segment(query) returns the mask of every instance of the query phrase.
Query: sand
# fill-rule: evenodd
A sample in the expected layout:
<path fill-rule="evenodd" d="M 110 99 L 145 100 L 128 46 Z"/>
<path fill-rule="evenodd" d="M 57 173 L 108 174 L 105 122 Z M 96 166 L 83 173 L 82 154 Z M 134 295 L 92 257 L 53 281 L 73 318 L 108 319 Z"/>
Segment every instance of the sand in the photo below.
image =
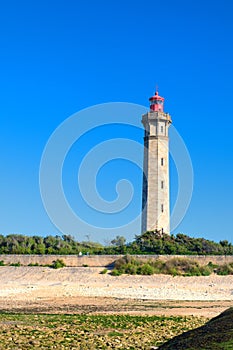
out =
<path fill-rule="evenodd" d="M 1 282 L 0 293 L 0 311 L 10 311 L 59 312 L 126 313 L 137 314 L 178 314 L 182 315 L 186 314 L 201 315 L 208 317 L 214 316 L 233 304 L 233 276 L 219 276 L 215 275 L 195 277 L 174 277 L 166 275 L 140 276 L 112 276 L 108 273 L 100 274 L 103 268 L 77 267 L 67 267 L 57 270 L 45 267 L 13 267 L 5 266 L 0 268 L 0 278 Z"/>

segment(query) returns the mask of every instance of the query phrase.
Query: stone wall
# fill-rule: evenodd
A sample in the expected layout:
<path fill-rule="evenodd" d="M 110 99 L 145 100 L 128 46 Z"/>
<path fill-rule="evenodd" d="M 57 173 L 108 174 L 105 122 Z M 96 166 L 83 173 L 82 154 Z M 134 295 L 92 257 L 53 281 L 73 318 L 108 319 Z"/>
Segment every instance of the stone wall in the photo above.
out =
<path fill-rule="evenodd" d="M 80 267 L 87 265 L 91 267 L 104 267 L 113 265 L 114 261 L 118 259 L 124 255 L 86 255 L 81 256 L 75 255 L 0 255 L 0 260 L 4 261 L 5 264 L 18 263 L 26 266 L 32 263 L 37 263 L 40 265 L 44 265 L 51 264 L 54 260 L 61 259 L 64 261 L 67 266 Z M 154 255 L 135 255 L 134 257 L 143 261 L 143 260 L 152 259 L 152 260 L 159 259 L 166 261 L 175 257 L 191 259 L 197 261 L 201 265 L 205 265 L 211 262 L 215 264 L 221 265 L 227 263 L 233 263 L 233 256 L 188 256 Z"/>

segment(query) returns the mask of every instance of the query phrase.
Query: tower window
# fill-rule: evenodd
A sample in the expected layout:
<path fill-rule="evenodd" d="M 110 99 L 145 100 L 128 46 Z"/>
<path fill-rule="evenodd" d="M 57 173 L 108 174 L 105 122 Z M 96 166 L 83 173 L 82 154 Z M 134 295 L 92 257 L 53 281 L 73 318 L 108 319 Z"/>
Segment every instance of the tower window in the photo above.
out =
<path fill-rule="evenodd" d="M 164 158 L 161 158 L 161 166 L 165 165 L 164 164 Z"/>
<path fill-rule="evenodd" d="M 161 189 L 165 188 L 164 187 L 164 181 L 161 181 Z"/>
<path fill-rule="evenodd" d="M 161 133 L 165 132 L 164 131 L 164 127 L 162 125 L 161 127 Z"/>
<path fill-rule="evenodd" d="M 161 204 L 161 212 L 164 212 L 164 206 L 165 205 Z"/>

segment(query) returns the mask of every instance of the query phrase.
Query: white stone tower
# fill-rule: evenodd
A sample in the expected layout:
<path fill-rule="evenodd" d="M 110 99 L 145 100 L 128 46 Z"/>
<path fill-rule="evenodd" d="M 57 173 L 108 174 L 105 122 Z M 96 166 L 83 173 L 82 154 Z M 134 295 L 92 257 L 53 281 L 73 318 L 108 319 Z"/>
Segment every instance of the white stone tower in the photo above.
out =
<path fill-rule="evenodd" d="M 169 191 L 169 145 L 168 130 L 172 121 L 170 115 L 164 112 L 163 108 L 164 104 L 164 98 L 159 96 L 157 90 L 155 95 L 150 98 L 150 111 L 141 117 L 145 129 L 144 142 L 144 162 L 143 167 L 144 171 L 143 178 L 142 209 L 142 233 L 146 231 L 158 231 L 169 234 L 170 232 L 170 214 Z"/>

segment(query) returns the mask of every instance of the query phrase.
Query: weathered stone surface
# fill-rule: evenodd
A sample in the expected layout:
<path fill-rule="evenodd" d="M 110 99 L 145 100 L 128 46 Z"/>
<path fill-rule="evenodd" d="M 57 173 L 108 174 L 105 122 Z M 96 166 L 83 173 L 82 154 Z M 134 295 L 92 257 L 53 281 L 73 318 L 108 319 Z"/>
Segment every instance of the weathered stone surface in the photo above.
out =
<path fill-rule="evenodd" d="M 142 232 L 153 230 L 161 230 L 166 233 L 170 233 L 170 212 L 169 189 L 169 149 L 168 128 L 171 123 L 171 119 L 168 114 L 161 112 L 150 112 L 142 116 L 142 122 L 145 128 L 144 149 L 144 163 L 143 167 L 144 173 L 143 180 L 142 209 L 143 209 L 142 216 Z"/>

